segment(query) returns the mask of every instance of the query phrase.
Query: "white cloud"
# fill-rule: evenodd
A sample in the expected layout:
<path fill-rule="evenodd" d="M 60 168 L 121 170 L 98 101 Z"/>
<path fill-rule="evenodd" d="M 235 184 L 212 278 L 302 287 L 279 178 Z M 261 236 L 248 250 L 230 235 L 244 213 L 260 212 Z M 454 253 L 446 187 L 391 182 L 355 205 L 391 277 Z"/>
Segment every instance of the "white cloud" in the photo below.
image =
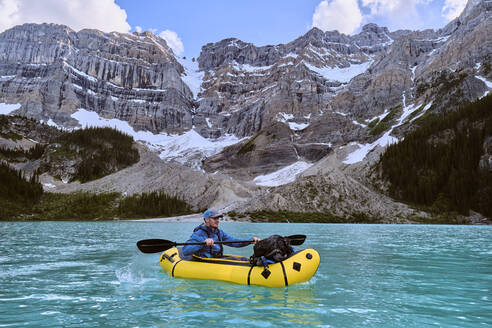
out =
<path fill-rule="evenodd" d="M 419 29 L 425 26 L 424 16 L 419 11 L 417 6 L 428 5 L 434 0 L 362 0 L 361 3 L 362 7 L 369 10 L 369 14 L 364 17 L 365 21 L 371 22 L 376 21 L 384 26 L 386 26 L 392 29 L 398 29 L 402 28 L 409 29 Z"/>
<path fill-rule="evenodd" d="M 126 21 L 127 17 L 126 11 L 122 9 L 112 0 L 39 0 L 35 1 L 31 0 L 0 0 L 0 32 L 17 25 L 28 23 L 54 23 L 66 25 L 77 31 L 81 29 L 88 28 L 97 29 L 106 32 L 116 31 L 128 33 L 131 27 Z"/>
<path fill-rule="evenodd" d="M 337 30 L 342 33 L 351 34 L 362 24 L 362 14 L 356 0 L 335 0 L 328 2 L 328 0 L 323 0 L 317 6 L 313 15 L 313 21 L 312 26 L 317 27 L 324 31 Z"/>
<path fill-rule="evenodd" d="M 362 0 L 362 4 L 364 7 L 368 7 L 370 10 L 370 15 L 372 16 L 379 15 L 383 15 L 388 13 L 394 11 L 400 7 L 405 0 Z"/>
<path fill-rule="evenodd" d="M 173 51 L 176 55 L 180 55 L 184 50 L 184 46 L 181 40 L 177 34 L 176 32 L 169 30 L 164 30 L 158 35 L 166 41 L 168 45 Z"/>
<path fill-rule="evenodd" d="M 445 0 L 444 7 L 443 5 L 442 11 L 442 15 L 447 19 L 450 21 L 459 16 L 465 7 L 467 2 L 467 0 Z"/>
<path fill-rule="evenodd" d="M 142 27 L 140 26 L 135 26 L 135 31 L 139 33 L 143 32 L 142 31 Z"/>
<path fill-rule="evenodd" d="M 11 27 L 15 25 L 15 23 L 14 23 L 17 18 L 18 6 L 18 4 L 16 0 L 0 0 L 0 31 L 2 31 L 9 27 Z"/>
<path fill-rule="evenodd" d="M 386 15 L 391 14 L 396 12 L 405 13 L 409 9 L 411 9 L 412 14 L 415 10 L 415 6 L 419 4 L 428 4 L 433 0 L 362 0 L 362 6 L 370 8 L 370 16 L 382 15 Z"/>

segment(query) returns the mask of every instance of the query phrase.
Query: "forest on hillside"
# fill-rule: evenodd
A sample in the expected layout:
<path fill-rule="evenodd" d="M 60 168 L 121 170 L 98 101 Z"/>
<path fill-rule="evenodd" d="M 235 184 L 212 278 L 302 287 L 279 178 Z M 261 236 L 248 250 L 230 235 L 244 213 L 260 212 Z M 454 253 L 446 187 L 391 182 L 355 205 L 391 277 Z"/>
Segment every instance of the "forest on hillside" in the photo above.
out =
<path fill-rule="evenodd" d="M 17 148 L 0 147 L 0 220 L 25 219 L 52 220 L 81 220 L 124 218 L 139 218 L 157 216 L 163 217 L 187 214 L 191 213 L 191 207 L 180 198 L 161 191 L 132 195 L 125 197 L 118 193 L 107 193 L 97 194 L 82 192 L 68 194 L 50 193 L 44 192 L 38 176 L 55 166 L 67 163 L 75 163 L 75 173 L 71 179 L 85 182 L 103 177 L 138 162 L 139 154 L 132 137 L 112 128 L 90 127 L 72 131 L 48 131 L 45 136 L 46 143 L 36 143 L 32 148 Z M 1 136 L 6 139 L 20 140 L 26 137 L 23 133 L 33 130 L 34 121 L 22 118 L 0 115 Z M 31 174 L 12 168 L 8 163 L 26 163 L 40 160 L 42 164 Z M 16 120 L 14 125 L 11 120 Z"/>
<path fill-rule="evenodd" d="M 31 177 L 26 177 L 22 171 L 15 170 L 8 165 L 0 161 L 0 219 L 16 216 L 24 212 L 30 212 L 32 208 L 40 199 L 43 193 L 42 185 L 39 182 L 39 177 L 37 173 L 34 173 Z"/>
<path fill-rule="evenodd" d="M 420 124 L 418 128 L 407 135 L 403 141 L 388 147 L 379 162 L 384 177 L 390 182 L 390 195 L 399 200 L 418 205 L 426 206 L 437 213 L 455 211 L 465 215 L 472 209 L 488 217 L 492 217 L 492 172 L 488 166 L 480 165 L 481 157 L 486 149 L 491 156 L 492 146 L 492 94 L 462 107 L 454 112 L 428 115 Z"/>
<path fill-rule="evenodd" d="M 78 192 L 69 194 L 51 193 L 43 192 L 37 172 L 28 177 L 21 171 L 15 170 L 4 163 L 0 163 L 0 220 L 28 219 L 33 220 L 84 220 L 126 218 L 166 217 L 182 215 L 191 213 L 191 206 L 178 197 L 169 195 L 162 191 L 138 194 L 125 197 L 118 193 L 105 193 L 97 194 L 85 192 Z"/>
<path fill-rule="evenodd" d="M 82 182 L 86 182 L 100 178 L 108 174 L 115 172 L 138 162 L 139 158 L 138 150 L 133 145 L 134 141 L 132 137 L 122 132 L 112 128 L 106 127 L 88 127 L 88 128 L 66 132 L 54 140 L 59 146 L 52 149 L 51 157 L 62 161 L 73 158 L 82 158 L 76 168 L 76 172 L 72 179 Z"/>

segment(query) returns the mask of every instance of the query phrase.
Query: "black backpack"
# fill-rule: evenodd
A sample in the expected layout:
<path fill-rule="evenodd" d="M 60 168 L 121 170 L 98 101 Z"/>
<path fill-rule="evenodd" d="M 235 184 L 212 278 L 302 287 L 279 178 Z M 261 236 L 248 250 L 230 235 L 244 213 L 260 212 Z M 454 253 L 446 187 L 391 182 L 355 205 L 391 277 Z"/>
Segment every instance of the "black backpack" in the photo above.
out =
<path fill-rule="evenodd" d="M 254 246 L 254 254 L 250 258 L 250 264 L 253 266 L 261 266 L 266 265 L 263 258 L 270 260 L 274 262 L 279 262 L 284 260 L 293 254 L 293 250 L 288 239 L 278 235 L 273 235 L 265 239 L 258 241 Z"/>

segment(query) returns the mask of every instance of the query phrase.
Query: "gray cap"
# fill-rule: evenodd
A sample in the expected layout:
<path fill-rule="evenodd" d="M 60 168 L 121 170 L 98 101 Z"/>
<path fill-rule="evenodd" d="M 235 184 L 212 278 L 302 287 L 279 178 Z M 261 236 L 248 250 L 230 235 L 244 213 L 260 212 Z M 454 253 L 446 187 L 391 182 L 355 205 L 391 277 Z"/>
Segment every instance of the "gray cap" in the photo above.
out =
<path fill-rule="evenodd" d="M 212 208 L 205 211 L 203 216 L 204 220 L 206 218 L 212 218 L 223 217 L 222 213 Z"/>

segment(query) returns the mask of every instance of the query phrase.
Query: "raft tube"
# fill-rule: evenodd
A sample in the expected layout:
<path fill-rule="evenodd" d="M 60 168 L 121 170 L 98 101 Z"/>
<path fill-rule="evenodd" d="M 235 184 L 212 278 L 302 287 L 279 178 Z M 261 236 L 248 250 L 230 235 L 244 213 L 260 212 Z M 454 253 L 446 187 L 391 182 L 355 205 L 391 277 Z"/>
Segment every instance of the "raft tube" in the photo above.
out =
<path fill-rule="evenodd" d="M 251 266 L 248 258 L 235 255 L 226 255 L 222 258 L 203 258 L 195 256 L 184 257 L 180 248 L 173 247 L 162 253 L 160 257 L 160 265 L 171 277 L 188 278 L 210 280 L 218 280 L 247 285 L 256 285 L 270 287 L 282 287 L 307 281 L 311 279 L 317 271 L 320 261 L 320 257 L 317 251 L 313 249 L 306 249 L 295 253 L 284 261 L 273 264 L 271 264 L 266 268 L 262 266 Z"/>

